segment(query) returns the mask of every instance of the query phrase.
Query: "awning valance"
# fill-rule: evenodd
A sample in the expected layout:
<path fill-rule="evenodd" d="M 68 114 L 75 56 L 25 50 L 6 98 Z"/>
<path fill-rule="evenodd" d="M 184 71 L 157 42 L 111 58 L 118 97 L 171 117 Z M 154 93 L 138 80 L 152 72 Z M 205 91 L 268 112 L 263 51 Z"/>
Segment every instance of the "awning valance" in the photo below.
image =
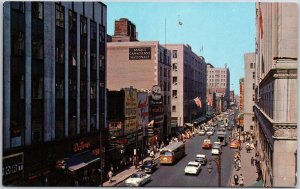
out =
<path fill-rule="evenodd" d="M 94 155 L 89 151 L 88 151 L 78 154 L 72 156 L 66 160 L 66 168 L 70 170 L 71 171 L 75 171 L 83 167 L 87 166 L 87 165 L 96 161 L 100 160 L 100 158 Z"/>

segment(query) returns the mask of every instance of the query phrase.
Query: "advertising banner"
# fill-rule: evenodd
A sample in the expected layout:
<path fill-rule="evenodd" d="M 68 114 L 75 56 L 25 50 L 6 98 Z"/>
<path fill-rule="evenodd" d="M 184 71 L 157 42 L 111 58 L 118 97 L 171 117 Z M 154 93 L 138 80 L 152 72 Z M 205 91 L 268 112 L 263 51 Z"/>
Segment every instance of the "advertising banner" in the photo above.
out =
<path fill-rule="evenodd" d="M 148 109 L 149 105 L 148 100 L 148 93 L 146 92 L 138 92 L 138 105 L 137 114 L 138 126 L 138 130 L 142 129 L 144 134 L 143 134 L 145 137 L 145 131 L 147 123 L 148 125 L 149 120 L 149 116 Z"/>
<path fill-rule="evenodd" d="M 137 127 L 137 90 L 130 87 L 131 88 L 126 88 L 124 89 L 125 95 L 125 101 L 124 99 L 125 107 L 125 113 L 124 111 L 125 116 L 124 131 L 124 135 L 126 135 L 135 132 Z"/>
<path fill-rule="evenodd" d="M 151 47 L 141 47 L 137 48 L 129 48 L 129 60 L 140 60 L 151 59 Z"/>

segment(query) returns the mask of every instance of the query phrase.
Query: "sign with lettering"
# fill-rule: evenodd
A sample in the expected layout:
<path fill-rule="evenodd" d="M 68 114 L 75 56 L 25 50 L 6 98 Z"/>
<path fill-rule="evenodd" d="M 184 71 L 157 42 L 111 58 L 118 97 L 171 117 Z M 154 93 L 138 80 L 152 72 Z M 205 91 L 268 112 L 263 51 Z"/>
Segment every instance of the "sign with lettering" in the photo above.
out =
<path fill-rule="evenodd" d="M 149 121 L 148 108 L 149 104 L 148 101 L 148 93 L 146 92 L 138 92 L 138 107 L 137 112 L 138 126 L 139 128 L 137 129 L 142 129 L 144 133 L 145 132 L 145 128 Z"/>
<path fill-rule="evenodd" d="M 73 147 L 73 151 L 76 152 L 81 151 L 85 149 L 89 149 L 90 147 L 90 143 L 88 142 L 81 141 L 79 142 L 74 144 Z"/>
<path fill-rule="evenodd" d="M 137 48 L 129 48 L 129 60 L 140 60 L 151 59 L 151 47 L 141 47 Z"/>
<path fill-rule="evenodd" d="M 7 156 L 3 157 L 3 163 L 2 174 L 3 184 L 6 185 L 10 184 L 13 181 L 17 179 L 23 178 L 23 173 L 24 167 L 23 169 L 24 157 L 23 152 L 21 153 L 14 154 Z"/>
<path fill-rule="evenodd" d="M 137 106 L 138 108 L 137 101 L 137 90 L 132 88 L 125 88 L 124 90 L 125 94 L 125 98 L 124 102 L 125 104 L 125 108 L 124 115 L 125 113 L 124 131 L 124 135 L 126 135 L 136 131 L 137 121 Z"/>

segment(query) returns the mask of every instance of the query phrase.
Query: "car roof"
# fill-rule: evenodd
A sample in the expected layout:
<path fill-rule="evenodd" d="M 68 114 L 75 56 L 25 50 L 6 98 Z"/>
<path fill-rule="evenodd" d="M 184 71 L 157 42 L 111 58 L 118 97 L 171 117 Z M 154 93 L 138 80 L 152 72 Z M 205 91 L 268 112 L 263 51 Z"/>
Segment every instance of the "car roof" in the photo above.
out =
<path fill-rule="evenodd" d="M 200 157 L 204 158 L 207 157 L 203 154 L 197 154 L 196 157 Z"/>
<path fill-rule="evenodd" d="M 222 144 L 219 142 L 214 142 L 214 144 Z"/>
<path fill-rule="evenodd" d="M 199 163 L 194 161 L 192 161 L 187 164 L 189 165 L 199 165 Z"/>
<path fill-rule="evenodd" d="M 209 139 L 204 139 L 204 142 L 209 142 L 207 141 L 211 142 L 211 140 Z"/>

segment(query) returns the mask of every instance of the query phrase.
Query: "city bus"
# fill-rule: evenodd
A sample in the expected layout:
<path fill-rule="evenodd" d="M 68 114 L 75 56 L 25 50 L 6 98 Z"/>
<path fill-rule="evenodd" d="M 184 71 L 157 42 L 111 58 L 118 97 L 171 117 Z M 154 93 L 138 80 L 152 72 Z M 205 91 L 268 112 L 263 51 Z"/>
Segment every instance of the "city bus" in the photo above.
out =
<path fill-rule="evenodd" d="M 185 154 L 185 143 L 181 142 L 174 142 L 170 144 L 162 149 L 161 148 L 160 155 L 160 164 L 173 164 L 183 157 Z"/>

